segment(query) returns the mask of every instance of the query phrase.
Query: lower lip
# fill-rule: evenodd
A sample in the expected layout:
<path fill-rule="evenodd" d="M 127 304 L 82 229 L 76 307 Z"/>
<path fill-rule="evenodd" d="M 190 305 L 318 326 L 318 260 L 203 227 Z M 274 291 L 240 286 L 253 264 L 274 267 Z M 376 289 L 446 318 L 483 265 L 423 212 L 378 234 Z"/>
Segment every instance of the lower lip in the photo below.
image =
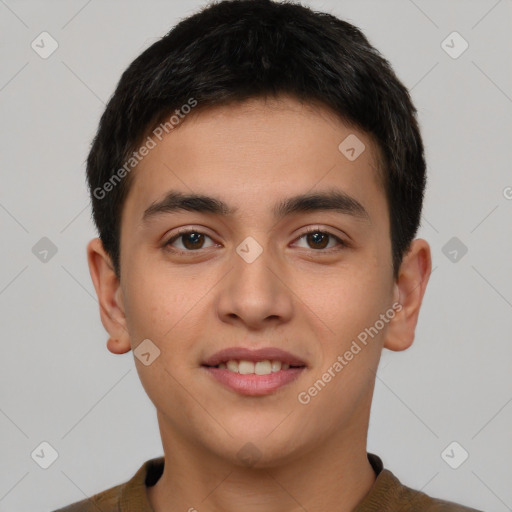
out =
<path fill-rule="evenodd" d="M 214 367 L 203 366 L 213 378 L 234 391 L 244 395 L 255 396 L 260 396 L 270 394 L 285 385 L 297 379 L 306 367 L 296 368 L 291 368 L 266 375 L 248 374 L 239 374 L 226 369 L 221 369 Z"/>

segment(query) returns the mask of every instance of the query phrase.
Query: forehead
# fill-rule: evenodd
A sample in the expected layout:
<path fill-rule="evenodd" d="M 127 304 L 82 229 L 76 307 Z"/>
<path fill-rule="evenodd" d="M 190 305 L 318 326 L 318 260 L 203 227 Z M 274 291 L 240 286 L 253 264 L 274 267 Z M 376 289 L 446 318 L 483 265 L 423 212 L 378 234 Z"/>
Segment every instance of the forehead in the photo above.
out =
<path fill-rule="evenodd" d="M 188 115 L 178 128 L 163 137 L 140 162 L 133 171 L 131 187 L 123 209 L 123 221 L 140 222 L 146 210 L 172 190 L 187 194 L 217 197 L 241 214 L 247 209 L 254 213 L 271 209 L 275 213 L 275 204 L 285 198 L 322 189 L 337 189 L 358 198 L 360 203 L 369 203 L 367 210 L 374 210 L 372 217 L 386 203 L 377 167 L 378 149 L 370 136 L 346 124 L 327 108 L 313 104 L 303 104 L 294 99 L 281 97 L 273 100 L 253 99 L 241 103 L 198 110 Z M 364 149 L 356 159 L 349 159 L 343 151 L 345 140 L 359 145 L 356 150 Z"/>

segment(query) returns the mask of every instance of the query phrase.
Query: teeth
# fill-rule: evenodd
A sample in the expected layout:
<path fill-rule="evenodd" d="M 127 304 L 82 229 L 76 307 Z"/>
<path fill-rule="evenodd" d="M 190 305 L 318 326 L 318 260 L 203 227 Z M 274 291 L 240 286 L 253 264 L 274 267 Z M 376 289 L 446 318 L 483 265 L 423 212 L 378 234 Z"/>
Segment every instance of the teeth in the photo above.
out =
<path fill-rule="evenodd" d="M 271 367 L 271 362 L 267 360 L 263 361 L 256 362 L 254 366 L 254 372 L 258 375 L 267 375 L 271 373 L 272 372 Z"/>
<path fill-rule="evenodd" d="M 254 362 L 241 360 L 238 364 L 238 372 L 241 374 L 250 374 L 254 373 L 255 368 L 255 364 L 253 363 Z"/>
<path fill-rule="evenodd" d="M 227 362 L 227 369 L 233 372 L 238 372 L 238 362 L 233 360 L 231 360 Z"/>
<path fill-rule="evenodd" d="M 272 372 L 276 372 L 280 370 L 282 366 L 281 361 L 272 361 L 271 368 Z"/>
<path fill-rule="evenodd" d="M 225 363 L 220 363 L 218 366 L 219 369 L 226 369 L 232 372 L 243 374 L 249 374 L 266 375 L 283 370 L 289 369 L 290 365 L 287 363 L 283 363 L 278 360 L 266 360 L 255 362 L 244 360 L 236 361 L 238 360 L 230 360 Z"/>

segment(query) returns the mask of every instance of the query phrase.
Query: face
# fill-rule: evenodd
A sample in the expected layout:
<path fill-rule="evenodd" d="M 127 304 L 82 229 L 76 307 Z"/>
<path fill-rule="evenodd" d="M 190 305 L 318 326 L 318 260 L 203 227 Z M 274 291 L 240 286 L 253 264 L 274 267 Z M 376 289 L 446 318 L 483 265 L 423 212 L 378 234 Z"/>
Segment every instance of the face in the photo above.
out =
<path fill-rule="evenodd" d="M 141 382 L 156 408 L 163 440 L 193 445 L 210 454 L 236 462 L 251 456 L 264 466 L 291 459 L 340 439 L 364 443 L 375 375 L 383 345 L 397 351 L 409 345 L 413 336 L 402 336 L 396 347 L 402 314 L 392 305 L 400 300 L 400 284 L 393 281 L 388 207 L 376 170 L 376 146 L 367 134 L 348 127 L 326 110 L 283 97 L 276 101 L 253 99 L 242 104 L 218 107 L 189 115 L 181 125 L 156 145 L 134 170 L 134 181 L 123 208 L 121 236 L 121 279 L 113 296 L 117 307 L 109 312 L 117 321 L 103 321 L 117 341 L 115 352 L 134 350 L 146 339 L 147 365 L 135 358 Z M 366 148 L 357 158 L 337 148 L 349 135 Z M 167 197 L 172 193 L 206 196 L 214 200 L 179 202 L 179 196 Z M 248 352 L 230 352 L 215 356 L 220 351 L 243 348 Z"/>

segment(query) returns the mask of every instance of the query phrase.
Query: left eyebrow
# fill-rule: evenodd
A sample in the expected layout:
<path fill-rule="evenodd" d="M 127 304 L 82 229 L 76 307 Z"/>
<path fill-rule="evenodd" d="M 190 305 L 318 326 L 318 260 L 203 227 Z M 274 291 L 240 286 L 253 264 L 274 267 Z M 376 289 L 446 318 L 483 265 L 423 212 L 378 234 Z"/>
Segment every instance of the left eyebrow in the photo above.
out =
<path fill-rule="evenodd" d="M 274 216 L 277 218 L 282 218 L 293 214 L 332 210 L 342 214 L 348 215 L 371 223 L 370 215 L 361 203 L 353 197 L 339 190 L 334 189 L 326 191 L 313 193 L 308 193 L 288 198 L 283 200 L 274 207 Z"/>
<path fill-rule="evenodd" d="M 371 218 L 364 206 L 353 197 L 339 190 L 333 189 L 325 191 L 303 194 L 284 199 L 276 204 L 273 209 L 274 218 L 281 219 L 292 214 L 332 210 L 371 223 Z M 209 213 L 225 217 L 234 215 L 239 209 L 229 205 L 217 198 L 199 194 L 186 194 L 176 191 L 170 191 L 161 201 L 151 204 L 144 212 L 142 218 L 144 223 L 153 217 L 182 210 L 203 213 Z"/>

